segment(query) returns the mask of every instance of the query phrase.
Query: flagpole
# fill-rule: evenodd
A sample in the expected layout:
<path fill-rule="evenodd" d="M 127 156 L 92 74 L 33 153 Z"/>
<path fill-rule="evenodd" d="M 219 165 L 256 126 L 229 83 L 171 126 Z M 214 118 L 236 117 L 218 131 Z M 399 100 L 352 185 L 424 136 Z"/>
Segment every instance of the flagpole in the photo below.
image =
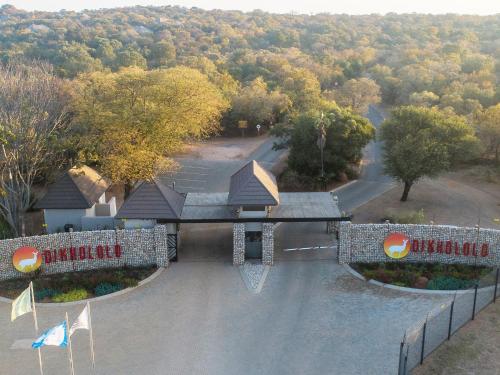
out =
<path fill-rule="evenodd" d="M 33 314 L 35 326 L 36 333 L 38 336 L 38 326 L 36 310 L 34 295 L 34 292 L 33 283 L 31 280 L 30 285 L 30 290 L 32 306 L 33 310 Z M 42 361 L 41 350 L 42 349 L 38 348 L 38 352 L 39 366 L 41 375 L 43 375 L 43 368 Z"/>
<path fill-rule="evenodd" d="M 92 323 L 90 307 L 90 304 L 87 300 L 87 307 L 89 322 L 89 328 L 90 346 L 91 350 L 92 366 L 94 374 L 95 374 L 95 356 L 94 349 L 93 336 Z"/>
<path fill-rule="evenodd" d="M 73 354 L 72 356 L 72 347 L 69 329 L 69 321 L 67 311 L 66 313 L 66 328 L 67 332 L 66 332 L 68 340 L 69 345 L 68 348 L 70 365 L 71 375 L 74 375 Z"/>

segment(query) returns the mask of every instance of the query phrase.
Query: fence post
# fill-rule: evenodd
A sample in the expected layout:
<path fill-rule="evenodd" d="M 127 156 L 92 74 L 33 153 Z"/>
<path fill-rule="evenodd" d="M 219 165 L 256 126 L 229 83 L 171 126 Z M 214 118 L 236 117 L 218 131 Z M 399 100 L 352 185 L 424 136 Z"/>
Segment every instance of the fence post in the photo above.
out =
<path fill-rule="evenodd" d="M 421 349 L 421 353 L 420 364 L 423 364 L 424 357 L 425 341 L 426 334 L 427 318 L 425 324 L 424 322 L 423 331 L 422 340 Z"/>
<path fill-rule="evenodd" d="M 403 371 L 403 375 L 406 375 L 407 373 L 407 365 L 409 349 L 409 344 L 407 344 L 407 350 L 405 356 Z"/>
<path fill-rule="evenodd" d="M 476 319 L 475 318 L 475 314 L 476 306 L 477 294 L 478 286 L 476 283 L 474 290 L 474 299 L 473 303 L 472 320 Z"/>
<path fill-rule="evenodd" d="M 494 295 L 493 302 L 496 303 L 497 290 L 499 281 L 499 278 L 500 268 L 497 268 L 496 273 L 496 278 L 494 291 Z"/>
<path fill-rule="evenodd" d="M 450 315 L 449 321 L 448 334 L 448 340 L 450 340 L 452 331 L 452 324 L 454 308 L 455 299 L 456 295 L 454 298 L 454 299 L 451 304 Z"/>
<path fill-rule="evenodd" d="M 403 351 L 404 343 L 404 338 L 401 342 L 400 347 L 399 359 L 398 366 L 398 375 L 405 375 L 404 374 L 404 373 L 402 374 L 401 371 L 401 367 Z"/>

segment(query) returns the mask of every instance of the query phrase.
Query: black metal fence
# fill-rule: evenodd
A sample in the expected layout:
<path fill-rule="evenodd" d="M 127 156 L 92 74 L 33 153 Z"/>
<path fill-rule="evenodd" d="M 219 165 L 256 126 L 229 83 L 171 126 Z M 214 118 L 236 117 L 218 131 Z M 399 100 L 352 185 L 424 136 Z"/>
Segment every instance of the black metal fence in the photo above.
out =
<path fill-rule="evenodd" d="M 477 282 L 473 288 L 461 291 L 457 291 L 449 300 L 444 302 L 437 308 L 429 313 L 425 319 L 406 331 L 400 346 L 399 364 L 398 375 L 404 375 L 409 374 L 414 368 L 423 363 L 424 359 L 443 343 L 444 341 L 449 340 L 452 335 L 466 323 L 474 319 L 477 314 L 491 303 L 495 303 L 499 295 L 499 285 L 500 269 L 497 268 Z"/>

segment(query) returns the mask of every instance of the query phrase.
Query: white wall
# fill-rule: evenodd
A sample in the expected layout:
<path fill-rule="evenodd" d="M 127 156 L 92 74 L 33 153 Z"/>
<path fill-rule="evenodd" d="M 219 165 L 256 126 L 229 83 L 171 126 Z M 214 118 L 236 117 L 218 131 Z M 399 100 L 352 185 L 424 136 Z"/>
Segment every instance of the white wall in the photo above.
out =
<path fill-rule="evenodd" d="M 106 203 L 105 197 L 105 193 L 104 193 L 99 197 L 98 202 L 99 203 L 103 204 Z"/>
<path fill-rule="evenodd" d="M 86 209 L 45 209 L 44 212 L 45 223 L 47 224 L 47 232 L 50 233 L 64 232 L 64 224 L 73 224 L 74 230 L 77 231 L 81 230 L 82 224 L 81 218 L 86 215 Z"/>

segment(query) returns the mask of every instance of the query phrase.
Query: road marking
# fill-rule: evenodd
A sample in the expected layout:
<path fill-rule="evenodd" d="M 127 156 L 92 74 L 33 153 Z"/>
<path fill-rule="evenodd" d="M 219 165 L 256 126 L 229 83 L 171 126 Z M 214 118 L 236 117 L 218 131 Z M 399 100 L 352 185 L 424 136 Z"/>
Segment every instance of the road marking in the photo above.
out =
<path fill-rule="evenodd" d="M 182 181 L 197 182 L 201 182 L 205 183 L 206 181 L 206 180 L 190 179 L 185 179 L 170 177 L 175 181 Z"/>
<path fill-rule="evenodd" d="M 283 251 L 294 251 L 309 250 L 313 250 L 326 249 L 330 248 L 332 249 L 336 249 L 337 247 L 337 245 L 332 245 L 334 246 L 315 246 L 311 247 L 293 248 L 283 249 Z"/>

